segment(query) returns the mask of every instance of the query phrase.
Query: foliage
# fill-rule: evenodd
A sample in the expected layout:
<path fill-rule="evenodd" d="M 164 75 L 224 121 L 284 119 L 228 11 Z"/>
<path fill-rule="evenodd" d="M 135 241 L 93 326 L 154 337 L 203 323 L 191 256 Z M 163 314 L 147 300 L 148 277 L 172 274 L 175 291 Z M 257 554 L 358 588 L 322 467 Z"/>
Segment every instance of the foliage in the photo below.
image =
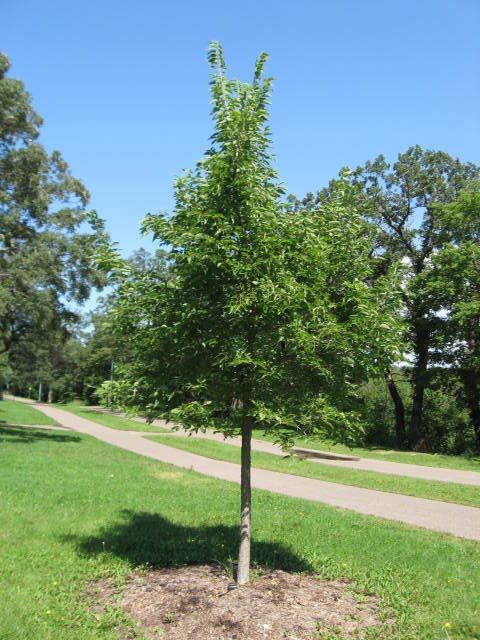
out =
<path fill-rule="evenodd" d="M 20 81 L 7 77 L 9 66 L 7 58 L 0 54 L 0 333 L 0 352 L 12 355 L 13 360 L 35 350 L 46 342 L 58 344 L 67 338 L 67 327 L 73 316 L 67 305 L 68 301 L 82 302 L 88 297 L 91 286 L 102 286 L 103 276 L 92 266 L 91 257 L 102 234 L 88 232 L 83 226 L 87 218 L 86 207 L 89 195 L 82 183 L 72 175 L 58 150 L 50 154 L 37 141 L 42 121 L 31 105 L 31 98 Z M 10 367 L 15 370 L 15 362 L 10 362 Z"/>
<path fill-rule="evenodd" d="M 67 326 L 66 321 L 52 313 L 52 320 L 45 334 L 40 334 L 33 340 L 31 335 L 25 335 L 12 344 L 8 355 L 11 370 L 10 377 L 10 390 L 15 394 L 38 398 L 38 385 L 42 382 L 42 399 L 46 400 L 49 395 L 51 399 L 76 397 L 81 391 L 82 387 L 81 364 L 83 346 L 77 335 L 77 322 L 72 322 Z"/>
<path fill-rule="evenodd" d="M 83 380 L 81 397 L 89 403 L 93 403 L 110 398 L 110 378 L 112 373 L 117 377 L 117 373 L 130 363 L 133 357 L 132 348 L 127 337 L 120 334 L 115 328 L 116 319 L 113 312 L 116 302 L 117 291 L 114 287 L 108 295 L 101 299 L 95 310 L 88 318 L 89 330 L 83 338 L 84 346 L 82 357 L 81 374 Z M 170 277 L 165 250 L 157 249 L 152 255 L 144 249 L 139 249 L 133 253 L 127 261 L 130 276 L 140 278 L 148 276 L 153 282 L 159 279 L 167 281 Z"/>
<path fill-rule="evenodd" d="M 10 390 L 16 394 L 34 398 L 38 397 L 38 384 L 42 381 L 44 401 L 50 396 L 52 401 L 68 402 L 78 397 L 90 404 L 97 404 L 102 393 L 102 385 L 108 385 L 113 361 L 116 367 L 128 362 L 131 356 L 125 340 L 113 333 L 110 316 L 115 298 L 115 291 L 111 290 L 100 299 L 95 310 L 81 320 L 71 313 L 68 325 L 65 315 L 51 313 L 51 321 L 48 331 L 32 342 L 31 336 L 22 337 L 12 345 L 9 353 L 10 367 Z M 128 260 L 132 269 L 142 269 L 147 268 L 160 273 L 167 273 L 164 252 L 159 251 L 152 255 L 142 249 L 134 253 Z"/>
<path fill-rule="evenodd" d="M 225 433 L 239 433 L 246 412 L 254 422 L 287 441 L 297 429 L 318 430 L 348 441 L 359 427 L 352 399 L 355 383 L 388 362 L 398 339 L 397 327 L 391 318 L 395 302 L 391 278 L 382 277 L 372 284 L 369 254 L 373 238 L 351 203 L 350 187 L 342 180 L 329 203 L 294 215 L 281 201 L 283 190 L 271 165 L 267 110 L 271 79 L 260 80 L 265 57 L 260 55 L 251 85 L 225 79 L 222 52 L 215 44 L 211 49 L 213 114 L 215 127 L 212 146 L 193 171 L 187 172 L 175 182 L 175 215 L 148 216 L 143 227 L 169 248 L 170 280 L 153 277 L 150 272 L 125 274 L 125 266 L 111 253 L 103 258 L 120 277 L 116 315 L 118 326 L 134 343 L 134 361 L 121 371 L 116 397 L 119 402 L 148 411 L 151 416 L 163 415 L 193 429 L 215 428 Z"/>
<path fill-rule="evenodd" d="M 363 440 L 356 444 L 361 445 L 375 445 L 391 447 L 396 446 L 396 435 L 394 430 L 395 418 L 394 406 L 392 402 L 386 385 L 382 378 L 374 378 L 360 385 L 358 391 L 362 420 L 364 424 Z M 394 372 L 396 384 L 404 400 L 405 406 L 405 415 L 409 417 L 411 410 L 411 393 L 407 379 L 409 375 L 408 371 L 395 367 Z"/>
<path fill-rule="evenodd" d="M 377 228 L 376 250 L 372 252 L 372 258 L 378 275 L 383 273 L 390 265 L 401 264 L 404 272 L 402 296 L 405 333 L 402 343 L 405 351 L 413 353 L 413 365 L 411 370 L 412 400 L 408 432 L 408 440 L 411 447 L 425 447 L 426 424 L 423 412 L 423 399 L 429 376 L 428 370 L 432 360 L 432 352 L 439 349 L 438 330 L 442 323 L 440 312 L 443 297 L 441 287 L 427 291 L 433 263 L 437 255 L 456 236 L 458 242 L 476 243 L 473 228 L 475 217 L 471 205 L 468 216 L 459 215 L 458 209 L 462 191 L 471 189 L 480 175 L 480 168 L 471 163 L 463 163 L 442 151 L 424 150 L 417 145 L 398 155 L 397 161 L 391 165 L 382 155 L 351 172 L 351 180 L 356 189 L 356 203 L 366 219 Z M 328 200 L 336 188 L 337 181 L 333 180 L 327 189 L 314 196 L 309 193 L 302 204 L 294 198 L 289 199 L 293 209 Z M 403 440 L 405 431 L 404 416 L 405 410 L 400 395 L 396 407 L 397 439 Z M 394 379 L 389 386 L 393 400 L 397 392 Z M 449 216 L 445 215 L 446 208 L 451 207 Z M 447 270 L 442 279 L 448 280 Z"/>
<path fill-rule="evenodd" d="M 431 367 L 428 372 L 427 385 L 425 390 L 423 412 L 424 444 L 427 451 L 453 455 L 474 453 L 477 448 L 473 426 L 469 418 L 467 407 L 463 393 L 461 379 L 453 368 L 446 369 Z M 394 447 L 396 443 L 394 427 L 395 422 L 394 407 L 389 396 L 388 391 L 382 380 L 377 379 L 360 386 L 359 393 L 361 404 L 362 419 L 365 423 L 364 438 L 356 444 L 361 445 L 372 445 Z M 410 375 L 408 368 L 395 369 L 396 384 L 404 402 L 406 420 L 410 418 L 412 407 L 412 391 L 409 383 Z"/>
<path fill-rule="evenodd" d="M 474 432 L 468 418 L 468 412 L 458 400 L 456 396 L 450 393 L 446 388 L 429 386 L 425 391 L 424 404 L 424 417 L 425 439 L 428 450 L 448 454 L 472 453 L 475 448 Z"/>
<path fill-rule="evenodd" d="M 480 449 L 480 197 L 479 182 L 472 189 L 462 192 L 457 200 L 451 204 L 438 208 L 438 214 L 444 222 L 446 238 L 442 247 L 432 258 L 427 277 L 421 283 L 424 295 L 436 301 L 437 308 L 442 314 L 436 333 L 436 349 L 433 355 L 435 360 L 455 369 L 463 384 L 464 399 L 469 411 L 469 417 L 477 440 L 476 445 Z"/>

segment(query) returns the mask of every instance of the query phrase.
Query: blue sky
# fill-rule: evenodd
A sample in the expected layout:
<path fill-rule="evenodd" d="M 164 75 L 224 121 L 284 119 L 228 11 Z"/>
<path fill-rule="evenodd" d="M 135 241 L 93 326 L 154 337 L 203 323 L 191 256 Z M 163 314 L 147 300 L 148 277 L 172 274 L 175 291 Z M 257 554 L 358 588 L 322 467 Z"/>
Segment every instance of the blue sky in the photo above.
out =
<path fill-rule="evenodd" d="M 139 235 L 139 222 L 146 213 L 172 208 L 172 182 L 183 168 L 193 166 L 207 148 L 211 129 L 206 48 L 212 38 L 222 42 L 230 76 L 250 79 L 255 58 L 262 49 L 271 54 L 266 71 L 275 78 L 271 120 L 277 169 L 289 192 L 300 196 L 324 186 L 344 165 L 354 166 L 383 152 L 389 159 L 413 144 L 446 151 L 463 159 L 480 163 L 480 0 L 401 0 L 394 1 L 354 0 L 206 2 L 187 0 L 181 2 L 104 0 L 75 2 L 12 0 L 3 3 L 0 46 L 12 62 L 11 76 L 22 78 L 45 122 L 40 140 L 50 149 L 59 148 L 76 176 L 82 179 L 91 193 L 91 208 L 96 208 L 126 256 L 140 246 L 152 246 Z"/>

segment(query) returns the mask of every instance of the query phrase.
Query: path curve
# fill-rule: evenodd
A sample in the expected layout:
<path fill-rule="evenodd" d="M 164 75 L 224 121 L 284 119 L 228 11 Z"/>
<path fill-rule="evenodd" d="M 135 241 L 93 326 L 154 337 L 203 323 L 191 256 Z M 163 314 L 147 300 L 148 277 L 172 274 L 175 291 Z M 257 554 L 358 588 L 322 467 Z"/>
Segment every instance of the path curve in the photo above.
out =
<path fill-rule="evenodd" d="M 353 461 L 336 459 L 309 458 L 308 461 L 337 467 L 341 467 L 392 475 L 408 477 L 425 480 L 429 480 L 468 485 L 480 487 L 480 472 L 444 468 L 366 458 Z M 252 449 L 258 451 L 280 456 L 286 455 L 279 445 L 264 440 L 252 439 Z M 224 438 L 221 434 L 208 431 L 204 433 L 197 433 L 194 437 L 216 441 L 241 447 L 241 437 Z M 153 424 L 163 428 L 172 429 L 172 433 L 184 436 L 189 434 L 182 429 L 173 431 L 173 425 L 162 420 L 154 420 Z M 91 410 L 101 410 L 106 413 L 125 416 L 126 414 L 110 411 L 96 407 Z M 146 419 L 136 416 L 128 416 L 129 418 L 141 423 L 147 423 Z"/>
<path fill-rule="evenodd" d="M 480 509 L 471 507 L 338 484 L 260 469 L 252 468 L 252 487 L 294 497 L 315 501 L 351 510 L 365 514 L 405 523 L 473 540 L 480 540 Z M 91 436 L 110 444 L 147 457 L 223 480 L 240 483 L 240 466 L 235 464 L 211 459 L 163 445 L 143 438 L 141 433 L 115 430 L 98 424 L 57 408 L 42 404 L 32 403 L 36 408 L 46 415 L 56 420 L 60 425 Z"/>
<path fill-rule="evenodd" d="M 401 463 L 365 458 L 361 458 L 357 461 L 342 460 L 338 459 L 334 460 L 321 458 L 308 458 L 309 462 L 364 471 L 429 480 L 468 485 L 480 487 L 480 472 L 440 468 L 405 463 Z M 280 446 L 270 442 L 256 439 L 252 439 L 252 449 L 258 451 L 284 457 L 286 454 Z M 241 437 L 224 438 L 221 434 L 211 432 L 195 434 L 195 437 L 216 441 L 241 447 Z M 184 430 L 172 431 L 172 434 L 189 435 Z M 162 424 L 163 428 L 167 426 Z"/>

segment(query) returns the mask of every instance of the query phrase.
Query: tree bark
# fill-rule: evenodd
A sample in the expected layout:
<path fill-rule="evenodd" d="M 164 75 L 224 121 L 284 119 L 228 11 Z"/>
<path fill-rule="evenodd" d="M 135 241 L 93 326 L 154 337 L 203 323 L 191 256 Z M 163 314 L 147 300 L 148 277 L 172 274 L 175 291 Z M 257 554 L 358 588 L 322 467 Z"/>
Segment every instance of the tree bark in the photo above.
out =
<path fill-rule="evenodd" d="M 477 443 L 480 447 L 480 384 L 479 377 L 474 370 L 465 370 L 461 374 L 471 421 L 473 426 Z"/>
<path fill-rule="evenodd" d="M 407 438 L 406 436 L 404 404 L 395 384 L 391 371 L 387 368 L 384 375 L 387 387 L 394 403 L 395 411 L 395 421 L 396 443 L 397 447 L 401 448 L 405 446 Z"/>
<path fill-rule="evenodd" d="M 246 414 L 249 408 L 248 404 L 244 408 L 245 413 L 242 428 L 241 465 L 241 519 L 240 540 L 237 575 L 237 582 L 239 586 L 249 582 L 250 557 L 251 535 L 251 451 L 252 421 L 251 417 Z"/>
<path fill-rule="evenodd" d="M 420 320 L 414 323 L 415 331 L 415 336 L 414 341 L 415 345 L 416 361 L 413 370 L 413 393 L 412 412 L 408 437 L 409 445 L 413 448 L 418 448 L 422 443 L 423 434 L 422 425 L 423 401 L 426 384 L 426 379 L 428 359 L 428 335 L 424 320 Z"/>
<path fill-rule="evenodd" d="M 51 384 L 49 387 L 47 399 L 47 403 L 52 403 L 53 401 L 53 390 Z"/>

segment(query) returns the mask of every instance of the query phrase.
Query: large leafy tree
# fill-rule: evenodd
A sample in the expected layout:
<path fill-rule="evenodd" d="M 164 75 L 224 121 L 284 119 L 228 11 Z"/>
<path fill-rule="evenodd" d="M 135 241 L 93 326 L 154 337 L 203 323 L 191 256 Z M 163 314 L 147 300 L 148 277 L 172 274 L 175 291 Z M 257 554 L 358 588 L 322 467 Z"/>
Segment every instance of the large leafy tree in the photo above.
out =
<path fill-rule="evenodd" d="M 51 400 L 55 380 L 58 376 L 61 362 L 65 360 L 66 345 L 75 330 L 75 314 L 70 314 L 68 319 L 66 312 L 55 307 L 55 300 L 49 296 L 35 314 L 31 314 L 28 331 L 24 331 L 15 336 L 8 350 L 8 361 L 10 372 L 10 385 L 16 393 L 31 395 L 31 391 L 41 382 L 45 391 Z M 77 368 L 70 361 L 68 365 L 72 372 Z"/>
<path fill-rule="evenodd" d="M 404 422 L 404 404 L 391 372 L 387 370 L 385 376 L 396 409 L 397 437 L 401 445 L 405 434 L 411 447 L 423 446 L 424 435 L 422 416 L 424 394 L 428 379 L 428 371 L 432 351 L 436 349 L 435 338 L 441 318 L 438 313 L 440 297 L 425 295 L 424 283 L 434 257 L 452 235 L 451 221 L 441 214 L 439 205 L 454 203 L 459 197 L 460 192 L 480 176 L 480 168 L 471 163 L 464 163 L 441 151 L 422 150 L 418 145 L 398 155 L 397 161 L 391 166 L 382 155 L 354 171 L 352 181 L 362 189 L 357 201 L 365 216 L 378 227 L 376 258 L 377 265 L 386 268 L 393 263 L 403 261 L 405 273 L 405 285 L 402 292 L 405 324 L 405 338 L 413 355 L 412 372 L 412 412 L 407 434 Z"/>
<path fill-rule="evenodd" d="M 271 162 L 267 109 L 272 79 L 262 77 L 266 54 L 259 55 L 251 84 L 227 80 L 221 46 L 213 42 L 209 50 L 214 127 L 211 147 L 195 169 L 182 175 L 175 183 L 175 208 L 172 216 L 149 215 L 143 226 L 168 248 L 169 277 L 132 271 L 110 250 L 101 258 L 120 279 L 115 324 L 133 341 L 134 361 L 117 374 L 116 401 L 147 412 L 152 417 L 161 415 L 193 430 L 212 428 L 225 434 L 241 434 L 241 528 L 237 579 L 240 584 L 248 582 L 250 551 L 250 454 L 252 429 L 262 427 L 286 444 L 298 430 L 325 434 L 347 441 L 360 425 L 352 405 L 355 383 L 388 364 L 399 338 L 391 312 L 396 302 L 390 277 L 373 278 L 369 255 L 372 243 L 371 231 L 352 206 L 348 181 L 340 183 L 328 204 L 295 214 L 282 202 L 283 191 Z"/>
<path fill-rule="evenodd" d="M 435 304 L 439 314 L 433 359 L 441 365 L 446 365 L 457 373 L 463 384 L 466 404 L 468 408 L 477 444 L 480 448 L 480 193 L 478 183 L 469 191 L 462 192 L 457 200 L 451 204 L 438 207 L 437 215 L 444 222 L 443 247 L 433 255 L 431 263 L 422 280 L 423 295 Z"/>
<path fill-rule="evenodd" d="M 49 154 L 37 140 L 42 121 L 31 105 L 31 98 L 19 80 L 7 77 L 9 63 L 7 58 L 0 54 L 0 353 L 8 354 L 16 344 L 29 340 L 33 347 L 49 328 L 69 319 L 68 301 L 82 302 L 89 294 L 91 285 L 101 285 L 101 279 L 92 266 L 91 257 L 100 235 L 88 231 L 82 224 L 88 219 L 85 209 L 89 196 L 83 184 L 72 176 L 66 163 L 58 151 Z M 57 321 L 52 322 L 52 314 L 56 315 Z"/>

